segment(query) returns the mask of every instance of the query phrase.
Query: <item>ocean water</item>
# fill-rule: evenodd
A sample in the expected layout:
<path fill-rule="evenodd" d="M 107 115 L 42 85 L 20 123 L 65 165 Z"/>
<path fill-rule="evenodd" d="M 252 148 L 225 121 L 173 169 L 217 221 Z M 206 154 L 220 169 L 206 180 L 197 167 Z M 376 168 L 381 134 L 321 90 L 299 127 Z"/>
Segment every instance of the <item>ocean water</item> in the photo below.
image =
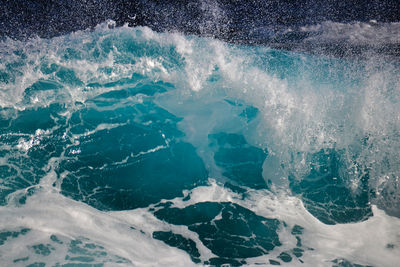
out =
<path fill-rule="evenodd" d="M 337 57 L 324 53 L 278 50 L 265 45 L 240 45 L 211 38 L 172 32 L 158 33 L 147 27 L 117 27 L 112 20 L 91 29 L 45 39 L 37 37 L 22 41 L 5 38 L 0 43 L 0 266 L 375 266 L 400 266 L 400 67 L 399 58 L 375 48 L 399 43 L 400 23 L 342 23 L 326 22 L 301 28 L 308 35 L 303 44 L 328 44 L 345 42 L 355 46 L 370 47 L 349 57 Z"/>

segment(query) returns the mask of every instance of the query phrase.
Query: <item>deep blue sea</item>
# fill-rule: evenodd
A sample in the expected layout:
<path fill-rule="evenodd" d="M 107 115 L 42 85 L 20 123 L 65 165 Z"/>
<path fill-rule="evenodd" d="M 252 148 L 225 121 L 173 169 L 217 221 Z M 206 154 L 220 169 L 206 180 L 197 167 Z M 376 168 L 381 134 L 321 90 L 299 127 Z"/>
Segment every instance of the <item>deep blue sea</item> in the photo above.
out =
<path fill-rule="evenodd" d="M 0 266 L 250 266 L 400 266 L 400 60 L 392 46 L 400 44 L 400 22 L 324 22 L 296 27 L 297 33 L 305 33 L 296 49 L 278 49 L 273 45 L 230 42 L 206 34 L 194 35 L 173 30 L 159 32 L 147 27 L 118 26 L 114 21 L 105 21 L 92 29 L 80 30 L 48 38 L 33 37 L 23 40 L 4 38 L 0 41 Z M 346 43 L 346 49 L 355 49 L 343 56 L 318 48 Z M 259 27 L 251 38 L 258 39 L 271 33 Z M 294 31 L 287 26 L 281 36 Z"/>

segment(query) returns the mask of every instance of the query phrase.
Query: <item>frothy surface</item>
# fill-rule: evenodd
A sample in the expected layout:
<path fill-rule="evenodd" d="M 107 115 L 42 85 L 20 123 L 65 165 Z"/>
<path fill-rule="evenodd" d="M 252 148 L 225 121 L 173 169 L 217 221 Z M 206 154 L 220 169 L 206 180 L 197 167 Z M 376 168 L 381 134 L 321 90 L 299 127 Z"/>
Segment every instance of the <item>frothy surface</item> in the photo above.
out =
<path fill-rule="evenodd" d="M 282 51 L 260 46 L 239 46 L 212 39 L 172 33 L 157 33 L 145 27 L 116 27 L 112 21 L 98 26 L 92 31 L 81 31 L 49 39 L 38 38 L 23 42 L 7 39 L 0 44 L 0 204 L 0 260 L 8 265 L 56 266 L 66 264 L 95 264 L 108 266 L 125 266 L 258 265 L 279 264 L 284 265 L 343 266 L 350 264 L 393 266 L 399 261 L 399 176 L 400 78 L 398 60 L 368 51 L 369 59 L 340 59 L 303 53 Z M 388 35 L 393 24 L 381 24 Z M 304 30 L 320 31 L 317 27 Z"/>

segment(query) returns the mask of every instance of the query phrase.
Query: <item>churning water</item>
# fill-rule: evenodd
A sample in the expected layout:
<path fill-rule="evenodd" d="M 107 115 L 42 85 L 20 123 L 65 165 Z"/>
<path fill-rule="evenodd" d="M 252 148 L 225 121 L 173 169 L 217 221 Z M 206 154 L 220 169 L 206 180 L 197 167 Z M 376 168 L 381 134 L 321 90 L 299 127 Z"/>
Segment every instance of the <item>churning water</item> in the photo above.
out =
<path fill-rule="evenodd" d="M 146 27 L 116 27 L 112 21 L 98 25 L 94 30 L 80 31 L 48 39 L 35 38 L 25 41 L 5 39 L 0 44 L 0 266 L 192 266 L 196 265 L 261 266 L 271 265 L 302 266 L 395 266 L 400 264 L 400 68 L 398 58 L 371 50 L 361 56 L 336 58 L 331 56 L 273 49 L 265 46 L 251 46 L 232 44 L 210 38 L 173 33 L 157 33 Z M 399 24 L 350 23 L 346 24 L 328 22 L 300 29 L 319 34 L 304 41 L 310 43 L 340 41 L 365 45 L 371 39 L 378 44 L 399 42 Z"/>

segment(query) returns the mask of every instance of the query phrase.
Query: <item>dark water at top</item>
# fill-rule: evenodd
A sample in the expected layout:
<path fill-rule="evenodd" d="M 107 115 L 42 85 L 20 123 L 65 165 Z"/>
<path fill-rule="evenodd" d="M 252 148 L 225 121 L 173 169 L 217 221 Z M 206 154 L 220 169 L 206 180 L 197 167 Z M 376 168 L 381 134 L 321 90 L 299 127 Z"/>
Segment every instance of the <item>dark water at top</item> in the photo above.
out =
<path fill-rule="evenodd" d="M 342 23 L 376 21 L 382 23 L 399 22 L 400 3 L 396 1 L 334 1 L 280 1 L 276 0 L 258 1 L 229 1 L 225 0 L 211 1 L 207 0 L 201 1 L 157 1 L 153 0 L 147 1 L 140 0 L 136 1 L 115 0 L 111 1 L 94 0 L 76 1 L 53 0 L 49 1 L 20 1 L 2 0 L 0 7 L 0 36 L 8 36 L 13 38 L 22 39 L 34 36 L 51 37 L 89 28 L 110 19 L 116 21 L 117 25 L 147 26 L 157 31 L 175 31 L 206 36 L 211 36 L 228 41 L 252 44 L 272 44 L 277 47 L 288 48 L 298 48 L 301 41 L 311 33 L 298 30 L 302 26 L 313 25 L 328 21 Z M 334 48 L 330 46 L 323 48 L 332 53 Z M 394 50 L 392 46 L 386 50 Z M 345 51 L 337 51 L 338 55 Z"/>

